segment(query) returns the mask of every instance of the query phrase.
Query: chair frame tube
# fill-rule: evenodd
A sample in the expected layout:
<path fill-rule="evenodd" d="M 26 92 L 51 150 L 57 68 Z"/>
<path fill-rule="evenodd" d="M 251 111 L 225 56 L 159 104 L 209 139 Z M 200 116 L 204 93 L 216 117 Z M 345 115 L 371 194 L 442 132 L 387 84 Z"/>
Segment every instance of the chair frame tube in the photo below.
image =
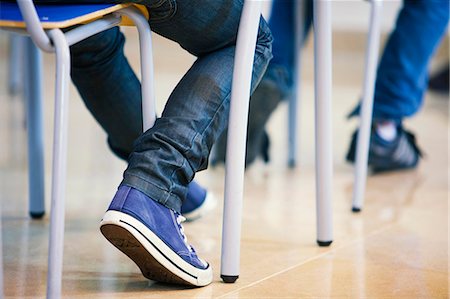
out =
<path fill-rule="evenodd" d="M 375 87 L 380 41 L 382 2 L 381 0 L 371 0 L 371 10 L 369 30 L 367 42 L 367 47 L 363 91 L 363 95 L 360 110 L 360 122 L 357 140 L 357 147 L 354 174 L 354 184 L 352 204 L 352 212 L 360 212 L 364 203 L 364 196 L 366 187 L 369 149 L 370 141 L 372 118 L 374 97 L 375 93 Z"/>
<path fill-rule="evenodd" d="M 66 39 L 69 45 L 73 45 L 89 37 L 101 32 L 119 25 L 121 21 L 120 16 L 107 15 L 103 18 L 89 23 L 84 25 L 79 26 L 65 33 Z"/>
<path fill-rule="evenodd" d="M 22 58 L 24 56 L 23 49 L 24 41 L 24 37 L 18 35 L 10 32 L 9 37 L 9 56 L 8 75 L 9 73 L 8 82 L 8 88 L 9 94 L 13 96 L 19 94 L 23 89 L 23 68 L 24 66 Z"/>
<path fill-rule="evenodd" d="M 35 44 L 44 51 L 56 53 L 55 113 L 54 126 L 52 179 L 49 248 L 47 294 L 48 299 L 60 298 L 61 292 L 63 261 L 64 229 L 64 223 L 65 213 L 64 208 L 66 185 L 67 160 L 68 103 L 70 72 L 70 53 L 69 46 L 93 35 L 118 25 L 121 19 L 121 15 L 126 15 L 132 19 L 139 31 L 142 82 L 143 112 L 144 129 L 150 128 L 154 123 L 156 118 L 154 90 L 153 85 L 153 65 L 151 31 L 147 20 L 136 8 L 132 7 L 125 8 L 103 18 L 92 22 L 86 25 L 82 25 L 64 34 L 60 29 L 55 29 L 44 31 L 39 21 L 33 2 L 29 0 L 19 0 L 18 4 L 27 25 L 26 31 L 31 37 Z M 25 34 L 25 30 L 14 29 L 9 31 Z"/>
<path fill-rule="evenodd" d="M 246 140 L 251 83 L 254 58 L 261 11 L 261 1 L 245 1 L 240 21 L 236 45 L 230 107 L 230 113 L 229 115 L 226 160 L 225 189 L 224 209 L 223 214 L 222 249 L 221 262 L 221 276 L 224 282 L 234 283 L 239 276 L 240 258 L 240 246 L 242 217 Z"/>
<path fill-rule="evenodd" d="M 63 32 L 58 29 L 47 31 L 55 47 L 56 59 L 55 105 L 54 117 L 53 165 L 52 170 L 51 202 L 48 270 L 47 293 L 47 299 L 54 299 L 60 298 L 61 294 L 63 255 L 65 215 L 65 208 L 64 210 L 66 187 L 67 161 L 68 115 L 68 105 L 70 74 L 70 55 L 69 46 Z"/>
<path fill-rule="evenodd" d="M 152 34 L 147 20 L 136 7 L 129 7 L 116 12 L 119 14 L 128 16 L 134 23 L 138 30 L 140 45 L 141 78 L 142 102 L 143 124 L 143 130 L 144 132 L 153 126 L 156 120 L 156 101 L 154 83 L 154 68 L 152 46 Z"/>
<path fill-rule="evenodd" d="M 289 98 L 288 107 L 288 167 L 293 168 L 298 164 L 298 159 L 297 155 L 300 144 L 299 134 L 300 128 L 299 123 L 300 123 L 301 95 L 301 65 L 302 51 L 304 40 L 305 5 L 305 0 L 295 1 L 295 37 L 294 35 L 295 45 L 294 63 L 295 63 L 293 80 L 294 84 L 293 93 Z"/>
<path fill-rule="evenodd" d="M 314 30 L 315 35 L 314 44 L 315 74 L 315 121 L 316 133 L 315 137 L 316 161 L 316 202 L 317 224 L 317 242 L 319 246 L 327 246 L 331 244 L 333 239 L 332 218 L 332 168 L 333 164 L 332 157 L 332 103 L 331 99 L 332 85 L 332 46 L 331 23 L 331 4 L 329 0 L 316 0 L 313 2 L 314 8 Z"/>
<path fill-rule="evenodd" d="M 29 34 L 37 46 L 44 51 L 49 52 L 54 52 L 55 50 L 48 36 L 43 29 L 38 16 L 34 5 L 32 0 L 16 0 L 19 7 L 26 24 L 27 24 L 26 29 Z"/>
<path fill-rule="evenodd" d="M 40 51 L 28 36 L 24 41 L 26 55 L 25 56 L 25 65 L 26 71 L 24 72 L 25 78 L 24 87 L 26 105 L 28 137 L 29 183 L 29 213 L 32 218 L 41 218 L 45 212 L 45 185 L 44 180 L 45 176 L 44 161 L 44 144 L 43 121 L 42 78 L 42 56 Z"/>

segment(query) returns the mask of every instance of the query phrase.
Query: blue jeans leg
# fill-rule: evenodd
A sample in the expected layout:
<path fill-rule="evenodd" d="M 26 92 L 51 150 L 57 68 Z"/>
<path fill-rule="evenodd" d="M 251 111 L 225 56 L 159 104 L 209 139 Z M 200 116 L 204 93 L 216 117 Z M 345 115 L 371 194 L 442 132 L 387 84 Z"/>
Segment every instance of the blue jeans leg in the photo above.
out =
<path fill-rule="evenodd" d="M 211 146 L 227 123 L 236 37 L 243 2 L 238 0 L 204 1 L 196 0 L 188 3 L 184 1 L 164 0 L 158 1 L 158 6 L 150 11 L 150 25 L 153 31 L 174 41 L 198 58 L 171 94 L 161 117 L 156 121 L 155 126 L 136 139 L 122 184 L 132 186 L 170 208 L 179 211 L 187 192 L 187 184 L 193 179 L 195 172 L 206 168 Z M 127 120 L 139 117 L 141 123 L 140 108 L 131 108 L 140 106 L 140 85 L 124 56 L 122 48 L 123 38 L 119 32 L 112 29 L 101 40 L 107 44 L 90 53 L 73 49 L 73 57 L 92 55 L 87 59 L 73 59 L 74 70 L 72 76 L 86 104 L 108 133 L 112 147 L 120 149 L 129 144 L 125 136 L 119 140 L 111 137 L 130 130 Z M 256 85 L 263 73 L 271 56 L 271 35 L 266 23 L 261 19 L 254 64 L 252 86 Z M 77 73 L 77 65 L 86 71 Z M 150 6 L 154 1 L 142 1 Z M 110 134 L 114 129 L 116 134 Z M 121 118 L 125 114 L 129 115 Z"/>
<path fill-rule="evenodd" d="M 86 106 L 107 134 L 110 147 L 114 153 L 126 161 L 133 148 L 133 142 L 142 134 L 141 90 L 139 81 L 124 55 L 123 49 L 125 38 L 117 27 L 112 29 L 102 32 L 71 47 L 71 58 L 72 62 L 71 77 Z"/>
<path fill-rule="evenodd" d="M 396 22 L 396 26 L 387 43 L 378 68 L 374 102 L 374 119 L 384 120 L 388 119 L 400 122 L 405 117 L 410 116 L 417 112 L 421 106 L 428 81 L 427 75 L 429 62 L 433 54 L 445 32 L 449 18 L 449 0 L 405 0 Z"/>
<path fill-rule="evenodd" d="M 295 66 L 295 56 L 299 53 L 296 53 L 295 36 L 297 1 L 303 1 L 304 8 L 303 27 L 304 31 L 302 37 L 305 41 L 312 24 L 312 9 L 313 5 L 311 0 L 273 0 L 271 15 L 269 21 L 269 27 L 272 32 L 274 40 L 272 48 L 273 57 L 268 67 L 267 74 L 262 80 L 268 80 L 275 81 L 280 88 L 285 94 L 292 91 L 293 86 L 293 74 Z"/>
<path fill-rule="evenodd" d="M 217 1 L 198 1 L 176 1 L 177 13 L 166 20 L 151 25 L 154 31 L 177 42 L 186 50 L 198 57 L 196 61 L 179 83 L 170 96 L 162 114 L 153 127 L 138 138 L 130 158 L 128 167 L 124 174 L 123 184 L 135 187 L 165 205 L 177 211 L 180 209 L 182 199 L 186 197 L 187 185 L 193 178 L 196 172 L 206 168 L 211 147 L 226 125 L 228 115 L 236 37 L 242 8 L 242 1 L 233 0 Z M 261 19 L 254 64 L 252 85 L 256 85 L 263 73 L 271 56 L 271 35 L 265 21 Z"/>
<path fill-rule="evenodd" d="M 272 10 L 269 22 L 269 27 L 272 33 L 274 39 L 272 49 L 273 57 L 257 89 L 251 98 L 249 114 L 249 123 L 247 139 L 246 165 L 250 165 L 259 154 L 265 154 L 268 144 L 265 140 L 265 125 L 269 119 L 271 114 L 282 100 L 286 99 L 293 90 L 293 77 L 295 56 L 296 46 L 295 47 L 296 5 L 296 1 L 303 1 L 304 9 L 304 31 L 302 37 L 305 41 L 312 23 L 312 0 L 274 0 L 272 4 Z M 226 143 L 226 131 L 217 142 L 215 161 L 217 163 L 225 161 Z"/>

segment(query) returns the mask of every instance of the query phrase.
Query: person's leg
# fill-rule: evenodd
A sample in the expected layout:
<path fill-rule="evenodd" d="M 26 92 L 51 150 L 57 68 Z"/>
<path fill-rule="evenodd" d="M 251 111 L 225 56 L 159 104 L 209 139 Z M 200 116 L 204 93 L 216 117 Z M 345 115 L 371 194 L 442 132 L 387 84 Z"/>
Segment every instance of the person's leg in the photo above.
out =
<path fill-rule="evenodd" d="M 405 117 L 411 116 L 418 111 L 422 104 L 424 92 L 427 88 L 428 78 L 427 74 L 430 60 L 445 32 L 449 18 L 449 0 L 405 0 L 397 19 L 395 29 L 391 34 L 385 48 L 378 68 L 374 102 L 374 120 L 394 120 L 399 122 Z"/>
<path fill-rule="evenodd" d="M 142 112 L 140 83 L 124 55 L 123 49 L 125 38 L 118 28 L 114 28 L 87 39 L 71 47 L 72 66 L 71 71 L 72 79 L 87 107 L 92 114 L 108 135 L 108 143 L 112 151 L 121 159 L 127 161 L 133 149 L 133 143 L 142 133 Z M 199 214 L 196 210 L 201 208 L 209 200 L 213 200 L 210 194 L 193 180 L 188 187 L 189 191 L 185 201 L 187 209 L 181 209 L 182 213 L 194 212 L 198 219 Z M 117 81 L 111 86 L 111 78 Z M 190 220 L 189 213 L 185 216 Z M 193 192 L 196 190 L 202 190 L 202 192 Z"/>
<path fill-rule="evenodd" d="M 275 0 L 272 5 L 272 9 L 271 16 L 269 20 L 269 26 L 274 37 L 274 40 L 272 49 L 273 57 L 263 78 L 251 98 L 249 109 L 249 117 L 247 137 L 246 164 L 248 166 L 261 154 L 267 163 L 269 159 L 269 137 L 265 130 L 265 125 L 273 112 L 281 101 L 291 92 L 293 81 L 293 75 L 295 56 L 295 43 L 296 1 L 287 1 Z"/>
<path fill-rule="evenodd" d="M 291 79 L 294 66 L 295 54 L 295 40 L 296 8 L 296 1 L 273 0 L 271 14 L 268 23 L 273 35 L 274 39 L 272 50 L 273 54 L 273 58 L 270 63 L 270 67 L 278 66 L 284 70 L 287 74 L 287 79 Z M 270 69 L 268 66 L 268 72 Z"/>
<path fill-rule="evenodd" d="M 423 100 L 423 95 L 428 83 L 427 72 L 429 62 L 443 35 L 447 26 L 449 17 L 449 2 L 445 0 L 405 0 L 396 22 L 396 26 L 389 38 L 383 53 L 378 69 L 373 110 L 373 130 L 370 143 L 369 158 L 369 163 L 374 171 L 387 171 L 415 167 L 419 161 L 420 153 L 413 135 L 402 127 L 403 118 L 411 116 L 419 110 Z M 356 135 L 354 133 L 347 157 L 348 161 L 353 162 L 355 158 L 356 142 Z M 359 112 L 356 108 L 350 116 L 354 116 Z"/>
<path fill-rule="evenodd" d="M 271 115 L 281 101 L 285 99 L 292 93 L 293 83 L 294 62 L 296 53 L 295 41 L 296 13 L 296 1 L 292 0 L 273 0 L 272 9 L 269 21 L 269 28 L 271 29 L 274 39 L 272 48 L 273 58 L 270 62 L 266 72 L 257 88 L 251 98 L 249 112 L 249 121 L 247 137 L 246 164 L 248 166 L 261 154 L 265 161 L 268 162 L 268 154 L 269 138 L 265 130 L 265 126 Z M 303 39 L 306 39 L 308 33 L 312 23 L 312 1 L 308 0 L 304 0 L 304 28 Z M 226 130 L 217 143 L 216 151 L 213 163 L 225 162 L 226 144 Z"/>
<path fill-rule="evenodd" d="M 187 186 L 197 171 L 206 168 L 211 145 L 226 125 L 228 114 L 236 36 L 243 3 L 239 0 L 177 2 L 173 0 L 144 1 L 150 9 L 150 24 L 153 31 L 175 41 L 198 58 L 171 95 L 162 114 L 153 127 L 136 139 L 128 160 L 129 164 L 124 174 L 124 179 L 101 222 L 101 231 L 106 238 L 135 262 L 147 278 L 160 281 L 189 284 L 199 286 L 209 284 L 213 278 L 210 266 L 198 257 L 193 249 L 187 242 L 180 223 L 180 206 L 188 190 Z M 73 63 L 78 73 L 72 76 L 89 108 L 108 133 L 109 142 L 116 152 L 124 157 L 129 150 L 130 142 L 136 136 L 126 135 L 127 131 L 140 131 L 140 85 L 122 53 L 123 36 L 116 30 L 110 30 L 103 36 L 99 35 L 92 45 L 78 51 L 74 48 Z M 254 88 L 262 75 L 271 56 L 271 35 L 265 22 L 261 19 L 254 64 L 252 84 Z M 135 121 L 129 126 L 128 120 L 139 118 L 139 124 Z"/>
<path fill-rule="evenodd" d="M 153 31 L 177 42 L 185 49 L 199 57 L 172 93 L 161 116 L 152 128 L 139 137 L 129 160 L 129 166 L 125 172 L 122 184 L 132 186 L 170 208 L 179 211 L 182 199 L 186 196 L 187 190 L 186 186 L 193 178 L 195 173 L 207 167 L 209 152 L 213 143 L 226 125 L 228 114 L 236 36 L 242 7 L 242 0 L 177 2 L 167 1 L 170 5 L 177 5 L 173 15 L 168 13 L 165 19 L 154 20 L 150 9 L 150 23 Z M 253 87 L 257 84 L 271 56 L 270 50 L 271 36 L 266 23 L 261 20 L 256 50 L 253 74 Z M 153 167 L 143 167 L 150 164 Z"/>
<path fill-rule="evenodd" d="M 128 63 L 123 50 L 125 39 L 119 28 L 116 27 L 102 32 L 71 47 L 71 77 L 86 106 L 108 135 L 108 143 L 113 152 L 121 159 L 127 160 L 133 148 L 133 142 L 138 138 L 142 131 L 141 87 L 138 79 Z"/>

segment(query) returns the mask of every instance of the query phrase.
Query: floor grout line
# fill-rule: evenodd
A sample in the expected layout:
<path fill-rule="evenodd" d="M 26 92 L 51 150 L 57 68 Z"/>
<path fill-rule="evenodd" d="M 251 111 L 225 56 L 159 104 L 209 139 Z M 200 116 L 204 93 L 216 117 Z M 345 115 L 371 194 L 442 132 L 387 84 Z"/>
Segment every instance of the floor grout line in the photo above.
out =
<path fill-rule="evenodd" d="M 374 231 L 367 235 L 352 241 L 347 244 L 344 244 L 338 247 L 336 247 L 330 250 L 308 259 L 298 263 L 285 269 L 279 271 L 261 279 L 257 281 L 251 283 L 217 297 L 215 298 L 224 298 L 224 297 L 238 292 L 247 288 L 249 288 L 271 278 L 287 272 L 293 269 L 318 259 L 322 257 L 337 251 L 344 248 L 348 247 L 351 245 L 359 242 L 373 236 L 386 230 L 395 225 L 393 223 Z"/>

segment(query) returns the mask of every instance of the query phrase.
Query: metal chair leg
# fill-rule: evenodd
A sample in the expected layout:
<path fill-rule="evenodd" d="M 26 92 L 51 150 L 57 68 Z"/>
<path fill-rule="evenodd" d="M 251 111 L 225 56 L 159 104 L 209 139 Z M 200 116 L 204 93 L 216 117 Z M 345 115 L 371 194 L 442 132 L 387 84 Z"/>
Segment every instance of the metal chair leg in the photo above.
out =
<path fill-rule="evenodd" d="M 24 43 L 25 47 L 26 66 L 27 68 L 25 82 L 25 94 L 27 117 L 28 139 L 29 178 L 29 213 L 32 218 L 42 218 L 45 213 L 45 199 L 44 195 L 45 191 L 44 178 L 44 153 L 43 130 L 42 91 L 42 58 L 41 53 L 30 38 L 26 38 Z"/>
<path fill-rule="evenodd" d="M 298 107 L 300 99 L 299 94 L 296 90 L 289 98 L 288 107 L 288 168 L 295 168 L 297 163 L 298 136 Z M 297 86 L 294 88 L 297 89 Z M 296 54 L 299 55 L 301 54 Z"/>
<path fill-rule="evenodd" d="M 363 92 L 363 96 L 360 109 L 360 124 L 358 133 L 357 144 L 354 185 L 352 205 L 352 211 L 357 212 L 361 211 L 363 204 L 366 186 L 368 162 L 368 157 L 371 129 L 374 93 L 379 50 L 380 36 L 380 24 L 382 4 L 380 0 L 371 0 L 371 10 L 370 25 L 368 37 Z"/>
<path fill-rule="evenodd" d="M 300 0 L 295 2 L 295 7 L 296 11 L 295 16 L 295 57 L 294 82 L 294 92 L 292 96 L 290 96 L 288 106 L 288 165 L 290 168 L 294 168 L 298 162 L 297 153 L 299 146 L 299 110 L 301 103 L 300 99 L 301 89 L 301 60 L 304 36 L 304 28 L 305 0 Z"/>
<path fill-rule="evenodd" d="M 317 212 L 317 242 L 319 246 L 329 246 L 332 242 L 333 238 L 332 225 L 332 134 L 331 94 L 332 82 L 331 76 L 332 72 L 332 61 L 331 48 L 332 44 L 331 35 L 331 4 L 329 0 L 314 0 L 314 23 L 315 37 L 314 41 L 315 63 L 315 100 L 316 152 L 316 190 Z"/>
<path fill-rule="evenodd" d="M 4 297 L 4 275 L 3 256 L 3 241 L 2 234 L 3 236 L 2 229 L 2 213 L 1 202 L 0 204 L 0 299 L 3 299 Z"/>
<path fill-rule="evenodd" d="M 225 185 L 225 194 L 223 218 L 222 246 L 221 267 L 221 277 L 225 283 L 232 283 L 236 281 L 239 276 L 241 227 L 242 218 L 243 191 L 245 158 L 246 146 L 246 131 L 248 120 L 248 114 L 252 73 L 255 50 L 261 10 L 261 1 L 245 1 L 240 22 L 236 46 L 230 108 L 228 133 L 227 154 Z"/>
<path fill-rule="evenodd" d="M 55 107 L 54 130 L 52 182 L 50 227 L 49 248 L 47 294 L 47 299 L 56 299 L 61 297 L 64 235 L 64 224 L 65 212 L 64 205 L 65 201 L 67 162 L 68 109 L 69 84 L 70 76 L 70 56 L 69 47 L 64 35 L 61 30 L 55 29 L 48 32 L 49 35 L 54 44 L 56 52 L 56 71 L 55 94 Z"/>
<path fill-rule="evenodd" d="M 9 58 L 8 75 L 9 73 L 8 82 L 8 90 L 10 95 L 15 95 L 22 91 L 23 87 L 23 68 L 24 66 L 22 56 L 23 58 L 23 50 L 24 42 L 26 38 L 17 34 L 10 33 L 9 38 Z"/>
<path fill-rule="evenodd" d="M 151 30 L 147 20 L 136 8 L 132 7 L 131 8 L 127 8 L 118 12 L 118 14 L 122 14 L 127 16 L 132 19 L 138 30 L 139 35 L 140 49 L 141 71 L 142 104 L 143 122 L 143 130 L 144 132 L 153 126 L 156 119 L 156 106 L 154 82 L 154 71 L 152 47 L 152 43 Z"/>

